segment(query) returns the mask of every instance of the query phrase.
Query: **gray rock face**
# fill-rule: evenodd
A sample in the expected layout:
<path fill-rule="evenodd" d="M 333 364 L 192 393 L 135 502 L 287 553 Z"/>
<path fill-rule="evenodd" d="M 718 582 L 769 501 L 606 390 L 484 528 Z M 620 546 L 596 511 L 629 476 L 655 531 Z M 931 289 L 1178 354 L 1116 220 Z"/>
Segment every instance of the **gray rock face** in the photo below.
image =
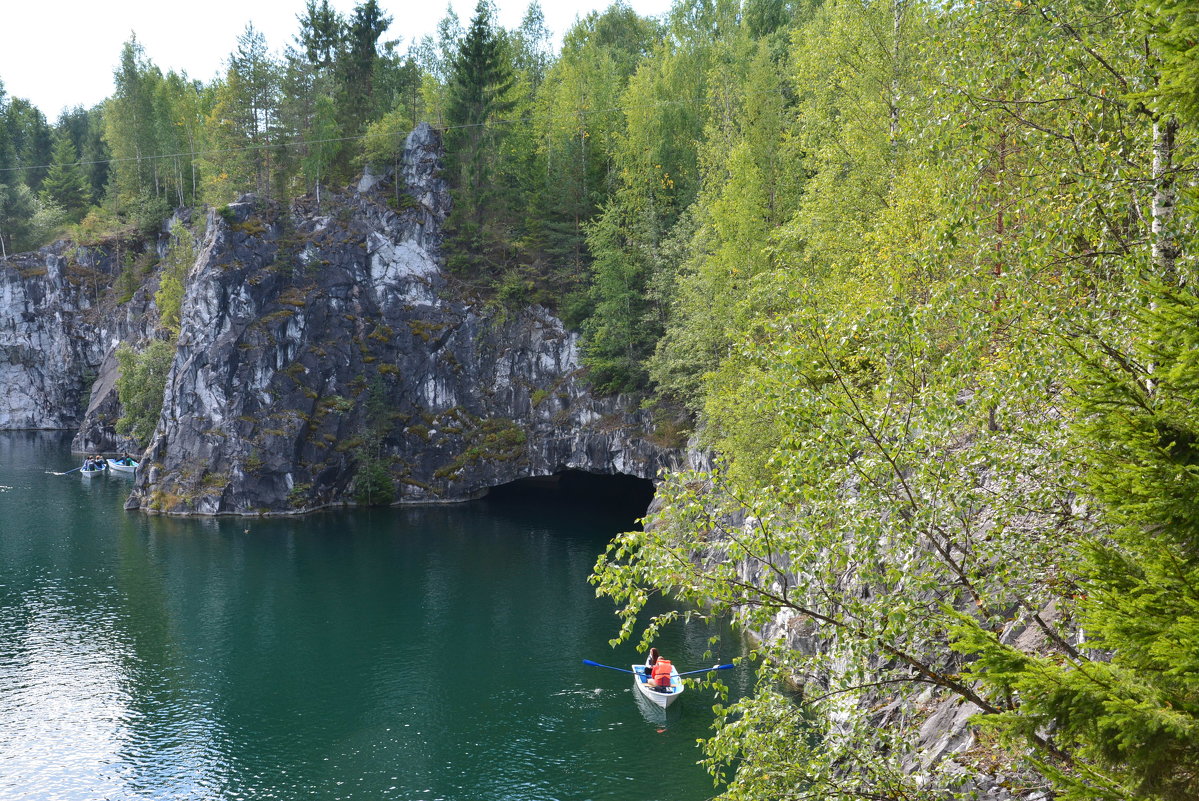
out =
<path fill-rule="evenodd" d="M 64 242 L 49 248 L 0 261 L 0 429 L 63 429 L 75 427 L 82 418 L 88 386 L 104 354 L 106 328 L 94 304 L 101 291 L 110 284 L 111 266 L 106 259 L 93 260 L 93 254 L 85 249 L 69 250 Z"/>
<path fill-rule="evenodd" d="M 184 514 L 244 514 L 300 512 L 328 505 L 392 495 L 399 502 L 453 501 L 476 497 L 492 486 L 570 468 L 651 478 L 680 457 L 680 452 L 653 444 L 645 435 L 647 421 L 620 398 L 593 398 L 581 382 L 577 338 L 544 308 L 491 312 L 453 297 L 440 268 L 440 230 L 449 206 L 448 189 L 439 176 L 440 143 L 433 129 L 421 125 L 407 139 L 397 190 L 394 177 L 369 176 L 354 193 L 327 197 L 319 209 L 309 199 L 284 209 L 247 197 L 220 215 L 211 212 L 201 252 L 188 279 L 177 354 L 168 378 L 163 411 L 128 507 Z"/>

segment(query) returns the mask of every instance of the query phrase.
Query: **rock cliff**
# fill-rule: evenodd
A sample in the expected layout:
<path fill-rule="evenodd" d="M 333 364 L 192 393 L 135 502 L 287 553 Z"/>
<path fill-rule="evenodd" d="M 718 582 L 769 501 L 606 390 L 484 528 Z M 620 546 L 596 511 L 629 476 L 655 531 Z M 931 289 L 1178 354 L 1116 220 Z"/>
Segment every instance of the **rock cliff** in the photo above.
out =
<path fill-rule="evenodd" d="M 16 255 L 0 263 L 0 429 L 72 429 L 83 419 L 89 390 L 105 353 L 119 340 L 118 325 L 98 302 L 120 268 L 111 253 L 102 248 L 77 248 L 61 242 L 36 252 Z"/>
<path fill-rule="evenodd" d="M 440 232 L 450 201 L 440 174 L 439 141 L 433 129 L 423 125 L 408 136 L 399 177 L 367 175 L 354 191 L 327 197 L 319 208 L 310 197 L 285 207 L 248 197 L 208 217 L 201 249 L 187 281 L 177 353 L 167 381 L 162 412 L 128 507 L 182 514 L 241 514 L 299 512 L 350 501 L 432 502 L 470 499 L 501 483 L 570 469 L 653 477 L 679 454 L 648 439 L 646 418 L 619 398 L 594 398 L 581 380 L 577 339 L 545 308 L 497 309 L 456 297 L 440 267 Z"/>

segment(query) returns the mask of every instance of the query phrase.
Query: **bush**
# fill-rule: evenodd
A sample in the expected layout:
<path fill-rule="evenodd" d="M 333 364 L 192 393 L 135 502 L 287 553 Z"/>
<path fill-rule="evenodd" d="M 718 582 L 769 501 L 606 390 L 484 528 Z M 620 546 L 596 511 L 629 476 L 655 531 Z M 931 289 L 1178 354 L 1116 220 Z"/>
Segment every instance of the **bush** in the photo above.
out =
<path fill-rule="evenodd" d="M 394 499 L 394 485 L 390 475 L 382 459 L 374 458 L 362 462 L 354 479 L 353 488 L 354 497 L 357 502 L 364 505 L 389 505 Z"/>
<path fill-rule="evenodd" d="M 116 354 L 119 365 L 119 375 L 116 386 L 123 413 L 116 425 L 117 433 L 132 435 L 143 447 L 147 444 L 154 430 L 161 412 L 167 375 L 174 357 L 175 347 L 173 342 L 154 340 L 139 354 L 124 344 L 118 348 Z"/>

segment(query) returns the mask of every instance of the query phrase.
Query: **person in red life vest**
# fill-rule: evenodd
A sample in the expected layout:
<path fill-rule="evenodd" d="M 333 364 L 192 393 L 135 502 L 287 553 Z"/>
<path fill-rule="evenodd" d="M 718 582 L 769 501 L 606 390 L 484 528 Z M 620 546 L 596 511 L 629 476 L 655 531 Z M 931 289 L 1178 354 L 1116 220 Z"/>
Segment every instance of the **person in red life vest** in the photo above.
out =
<path fill-rule="evenodd" d="M 667 659 L 659 657 L 655 662 L 652 668 L 652 674 L 648 682 L 658 689 L 664 690 L 670 686 L 671 680 L 672 663 Z"/>

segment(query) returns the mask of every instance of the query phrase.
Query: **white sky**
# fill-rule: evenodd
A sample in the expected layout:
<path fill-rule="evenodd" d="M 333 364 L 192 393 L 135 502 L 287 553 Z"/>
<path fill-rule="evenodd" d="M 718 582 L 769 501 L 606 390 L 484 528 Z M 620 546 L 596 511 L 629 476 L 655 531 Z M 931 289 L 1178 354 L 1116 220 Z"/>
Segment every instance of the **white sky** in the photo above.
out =
<path fill-rule="evenodd" d="M 219 74 L 248 22 L 264 34 L 272 51 L 279 53 L 298 31 L 297 17 L 304 11 L 305 0 L 207 0 L 178 3 L 145 0 L 0 0 L 0 79 L 8 96 L 29 99 L 54 123 L 63 108 L 94 105 L 113 93 L 112 75 L 124 43 L 135 32 L 147 58 L 164 71 L 186 72 L 190 78 L 207 81 Z M 475 0 L 378 0 L 381 7 L 394 21 L 381 40 L 402 39 L 400 51 L 426 34 L 432 34 L 450 4 L 465 27 L 473 15 Z M 540 0 L 548 28 L 554 33 L 557 42 L 578 16 L 610 6 L 610 0 Z M 500 26 L 516 28 L 528 7 L 528 0 L 498 0 Z M 671 0 L 629 0 L 628 4 L 644 16 L 658 16 L 669 10 Z M 331 5 L 347 16 L 356 4 L 355 0 L 332 0 Z"/>

